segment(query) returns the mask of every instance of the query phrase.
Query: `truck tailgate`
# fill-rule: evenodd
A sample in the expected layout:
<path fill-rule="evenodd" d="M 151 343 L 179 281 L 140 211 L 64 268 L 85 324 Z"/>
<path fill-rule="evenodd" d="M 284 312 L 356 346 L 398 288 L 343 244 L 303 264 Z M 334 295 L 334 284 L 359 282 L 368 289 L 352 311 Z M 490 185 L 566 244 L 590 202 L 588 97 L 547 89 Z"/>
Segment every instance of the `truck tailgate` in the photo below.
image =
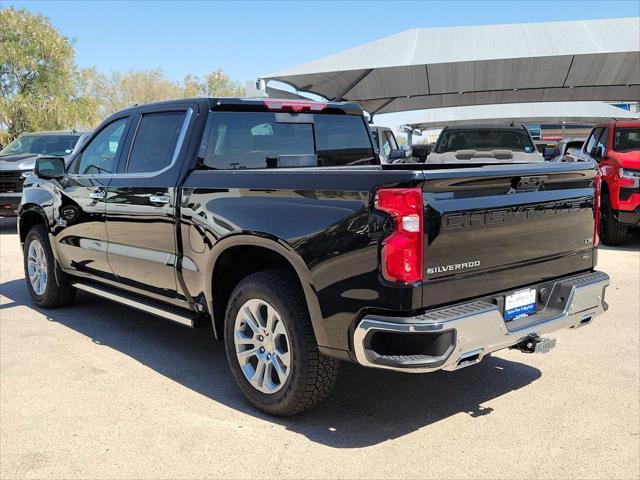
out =
<path fill-rule="evenodd" d="M 423 306 L 433 306 L 489 294 L 593 268 L 595 264 L 594 235 L 594 199 L 596 172 L 591 164 L 544 163 L 546 164 L 489 166 L 472 168 L 426 171 L 423 192 L 425 208 L 425 228 Z"/>

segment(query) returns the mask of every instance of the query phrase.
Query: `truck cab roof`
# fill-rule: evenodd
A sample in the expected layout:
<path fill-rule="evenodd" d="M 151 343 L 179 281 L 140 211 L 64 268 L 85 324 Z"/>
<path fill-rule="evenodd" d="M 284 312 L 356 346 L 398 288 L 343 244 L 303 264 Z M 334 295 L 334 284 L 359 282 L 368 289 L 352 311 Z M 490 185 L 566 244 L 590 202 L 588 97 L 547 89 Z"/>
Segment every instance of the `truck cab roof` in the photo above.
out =
<path fill-rule="evenodd" d="M 85 134 L 91 132 L 88 130 L 77 130 L 72 130 L 47 131 L 28 132 L 20 135 L 21 136 L 46 136 L 67 135 L 80 135 Z"/>
<path fill-rule="evenodd" d="M 359 104 L 352 102 L 324 102 L 308 100 L 299 100 L 267 98 L 234 97 L 199 97 L 193 98 L 179 99 L 132 106 L 133 107 L 117 113 L 136 110 L 140 108 L 172 106 L 188 103 L 196 103 L 207 106 L 211 110 L 277 111 L 288 111 L 298 113 L 339 113 L 355 115 L 363 115 L 363 110 Z"/>

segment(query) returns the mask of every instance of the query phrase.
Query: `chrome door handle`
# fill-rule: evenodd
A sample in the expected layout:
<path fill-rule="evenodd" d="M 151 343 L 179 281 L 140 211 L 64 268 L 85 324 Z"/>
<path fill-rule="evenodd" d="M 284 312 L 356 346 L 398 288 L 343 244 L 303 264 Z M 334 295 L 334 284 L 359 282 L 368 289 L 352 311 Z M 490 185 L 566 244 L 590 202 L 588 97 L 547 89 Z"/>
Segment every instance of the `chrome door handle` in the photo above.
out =
<path fill-rule="evenodd" d="M 157 206 L 165 205 L 169 203 L 170 202 L 170 198 L 166 195 L 162 194 L 157 194 L 155 195 L 151 195 L 149 198 L 149 202 Z"/>
<path fill-rule="evenodd" d="M 106 191 L 102 189 L 98 189 L 93 191 L 89 193 L 89 198 L 93 200 L 100 200 L 105 198 L 106 196 Z"/>

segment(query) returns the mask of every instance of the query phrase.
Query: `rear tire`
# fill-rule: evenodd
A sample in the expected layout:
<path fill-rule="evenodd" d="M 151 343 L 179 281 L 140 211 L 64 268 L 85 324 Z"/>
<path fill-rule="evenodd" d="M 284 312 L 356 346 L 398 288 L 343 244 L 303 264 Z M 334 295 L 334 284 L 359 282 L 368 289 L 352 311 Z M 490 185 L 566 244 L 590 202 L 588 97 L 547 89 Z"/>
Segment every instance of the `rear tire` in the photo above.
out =
<path fill-rule="evenodd" d="M 38 306 L 46 308 L 55 308 L 67 305 L 75 299 L 76 289 L 68 285 L 64 286 L 58 285 L 55 274 L 56 263 L 48 239 L 47 232 L 43 225 L 35 225 L 28 233 L 25 240 L 23 253 L 25 280 L 30 294 L 33 300 Z"/>
<path fill-rule="evenodd" d="M 232 374 L 246 398 L 259 409 L 273 415 L 286 416 L 296 414 L 311 409 L 327 397 L 335 383 L 338 371 L 338 362 L 334 359 L 324 356 L 319 352 L 302 292 L 297 282 L 286 273 L 277 269 L 252 274 L 240 281 L 231 294 L 225 318 L 225 347 Z"/>
<path fill-rule="evenodd" d="M 615 217 L 615 213 L 611 205 L 609 192 L 602 192 L 601 201 L 600 228 L 600 238 L 603 244 L 614 246 L 620 246 L 625 240 L 627 235 L 628 227 L 625 225 L 620 223 Z"/>

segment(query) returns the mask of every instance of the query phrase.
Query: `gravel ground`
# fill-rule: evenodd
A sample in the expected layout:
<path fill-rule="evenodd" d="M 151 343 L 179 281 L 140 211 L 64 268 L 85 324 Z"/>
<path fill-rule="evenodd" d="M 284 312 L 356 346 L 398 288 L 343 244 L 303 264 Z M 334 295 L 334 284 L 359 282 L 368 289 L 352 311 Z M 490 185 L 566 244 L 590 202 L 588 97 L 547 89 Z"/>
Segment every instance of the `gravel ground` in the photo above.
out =
<path fill-rule="evenodd" d="M 80 295 L 75 306 L 48 312 L 33 307 L 24 284 L 21 256 L 14 221 L 0 218 L 0 478 L 201 478 L 205 477 L 268 478 L 640 478 L 640 346 L 640 236 L 632 237 L 624 248 L 601 248 L 598 267 L 612 276 L 607 298 L 611 309 L 585 329 L 557 332 L 558 348 L 546 355 L 526 355 L 509 350 L 496 353 L 479 364 L 456 372 L 414 375 L 372 370 L 345 363 L 334 395 L 319 409 L 291 419 L 273 419 L 254 410 L 243 400 L 227 369 L 222 345 L 213 341 L 209 330 L 194 331 L 89 295 Z"/>

